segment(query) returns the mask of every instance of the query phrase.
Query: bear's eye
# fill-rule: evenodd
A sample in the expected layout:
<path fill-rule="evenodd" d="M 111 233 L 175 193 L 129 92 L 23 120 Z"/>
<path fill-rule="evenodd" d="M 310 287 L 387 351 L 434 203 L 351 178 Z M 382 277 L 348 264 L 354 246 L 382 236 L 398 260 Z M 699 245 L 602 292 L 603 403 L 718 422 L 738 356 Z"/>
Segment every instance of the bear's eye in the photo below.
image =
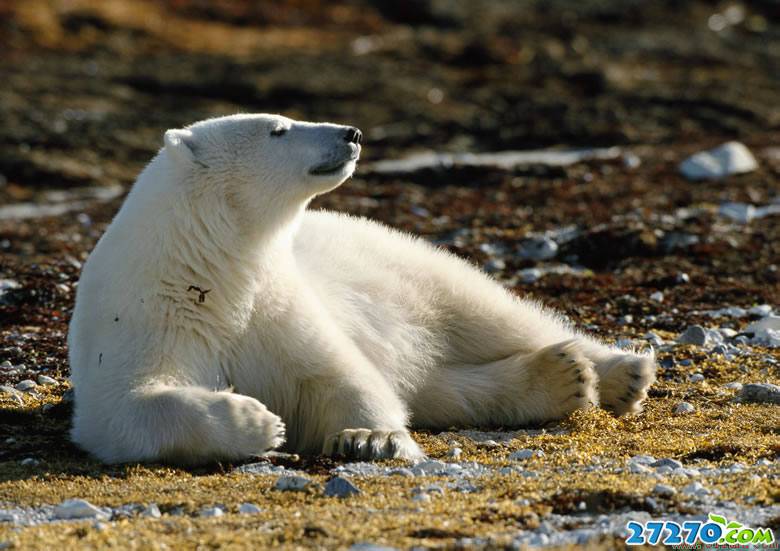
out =
<path fill-rule="evenodd" d="M 271 136 L 276 137 L 284 135 L 287 131 L 287 128 L 283 127 L 279 127 L 271 131 L 270 134 Z"/>

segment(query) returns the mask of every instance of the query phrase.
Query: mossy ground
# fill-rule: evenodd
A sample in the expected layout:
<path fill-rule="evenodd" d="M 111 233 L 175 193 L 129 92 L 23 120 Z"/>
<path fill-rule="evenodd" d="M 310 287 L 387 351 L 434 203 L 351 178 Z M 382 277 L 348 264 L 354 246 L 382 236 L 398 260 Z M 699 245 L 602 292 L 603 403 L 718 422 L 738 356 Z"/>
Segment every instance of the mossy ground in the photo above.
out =
<path fill-rule="evenodd" d="M 93 526 L 92 521 L 21 528 L 0 524 L 0 539 L 24 549 L 78 548 L 283 547 L 342 547 L 365 541 L 404 548 L 416 545 L 447 547 L 466 537 L 490 537 L 495 545 L 507 544 L 518 530 L 535 528 L 547 514 L 573 512 L 584 501 L 591 512 L 608 512 L 625 508 L 645 511 L 644 498 L 658 481 L 645 475 L 611 472 L 610 466 L 623 465 L 629 457 L 641 454 L 673 458 L 698 467 L 745 463 L 750 469 L 705 481 L 708 487 L 721 491 L 721 497 L 745 506 L 767 505 L 780 500 L 780 489 L 768 475 L 777 465 L 753 466 L 761 458 L 776 460 L 780 452 L 780 418 L 776 406 L 732 403 L 733 392 L 721 389 L 723 383 L 744 379 L 762 368 L 762 362 L 732 364 L 714 360 L 695 364 L 709 374 L 703 384 L 660 379 L 642 414 L 618 419 L 601 410 L 579 411 L 539 436 L 513 433 L 515 437 L 498 447 L 486 447 L 453 432 L 414 434 L 431 458 L 444 458 L 453 441 L 464 450 L 460 459 L 498 466 L 510 464 L 506 457 L 512 450 L 526 448 L 542 449 L 546 454 L 526 461 L 523 466 L 540 474 L 537 478 L 501 474 L 470 480 L 479 490 L 473 493 L 446 491 L 446 479 L 393 476 L 356 478 L 362 494 L 344 499 L 324 497 L 318 486 L 307 492 L 281 492 L 273 489 L 276 477 L 233 473 L 230 465 L 215 465 L 195 471 L 152 465 L 102 466 L 69 446 L 66 441 L 67 420 L 51 419 L 40 406 L 57 402 L 60 391 L 44 393 L 38 401 L 28 398 L 24 408 L 2 403 L 2 414 L 30 418 L 12 435 L 25 454 L 43 459 L 38 466 L 21 466 L 17 460 L 0 463 L 0 502 L 24 506 L 52 505 L 76 496 L 98 505 L 115 506 L 130 503 L 157 503 L 164 515 L 161 519 L 132 518 Z M 335 461 L 305 459 L 285 462 L 287 467 L 303 469 L 322 487 Z M 446 492 L 428 502 L 413 501 L 413 488 L 439 482 Z M 683 513 L 690 509 L 682 494 L 661 500 L 667 509 Z M 198 518 L 199 509 L 220 504 L 228 513 L 220 518 Z M 259 515 L 241 515 L 236 512 L 242 502 L 254 502 L 264 510 Z M 675 404 L 684 399 L 695 405 L 695 414 L 672 415 Z M 620 541 L 609 539 L 590 543 L 591 548 L 620 547 Z M 685 476 L 671 477 L 666 481 L 679 489 L 690 482 Z M 42 437 L 35 427 L 49 422 L 55 430 Z M 585 470 L 596 463 L 604 468 Z M 166 514 L 178 508 L 177 516 Z"/>

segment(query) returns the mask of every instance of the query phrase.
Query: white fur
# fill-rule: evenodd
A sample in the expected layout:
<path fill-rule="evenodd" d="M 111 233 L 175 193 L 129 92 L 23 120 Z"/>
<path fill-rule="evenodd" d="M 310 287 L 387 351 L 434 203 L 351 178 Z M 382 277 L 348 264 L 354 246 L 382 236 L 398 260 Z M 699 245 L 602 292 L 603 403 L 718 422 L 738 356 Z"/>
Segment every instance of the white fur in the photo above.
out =
<path fill-rule="evenodd" d="M 105 462 L 160 460 L 187 463 L 247 458 L 285 444 L 289 450 L 367 458 L 396 457 L 415 459 L 423 455 L 406 430 L 411 427 L 445 428 L 454 425 L 514 425 L 560 418 L 573 410 L 600 402 L 618 413 L 638 411 L 655 374 L 654 358 L 614 350 L 574 331 L 559 316 L 530 301 L 519 299 L 469 264 L 425 242 L 366 219 L 304 208 L 313 196 L 332 190 L 352 174 L 360 147 L 345 140 L 346 127 L 298 122 L 272 115 L 243 115 L 209 120 L 165 134 L 165 146 L 143 172 L 83 269 L 69 336 L 70 358 L 76 397 L 73 439 Z M 313 167 L 334 167 L 341 159 L 347 162 L 330 175 L 311 174 Z"/>

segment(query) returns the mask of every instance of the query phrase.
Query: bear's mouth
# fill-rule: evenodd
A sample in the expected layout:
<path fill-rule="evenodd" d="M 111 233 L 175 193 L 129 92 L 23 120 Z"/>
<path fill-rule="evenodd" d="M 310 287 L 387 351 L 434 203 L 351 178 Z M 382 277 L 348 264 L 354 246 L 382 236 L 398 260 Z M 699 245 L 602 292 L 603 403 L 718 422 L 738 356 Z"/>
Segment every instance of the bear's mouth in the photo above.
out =
<path fill-rule="evenodd" d="M 357 160 L 357 155 L 344 160 L 331 161 L 315 166 L 309 170 L 309 174 L 314 175 L 334 175 L 342 171 L 348 163 L 353 162 Z"/>

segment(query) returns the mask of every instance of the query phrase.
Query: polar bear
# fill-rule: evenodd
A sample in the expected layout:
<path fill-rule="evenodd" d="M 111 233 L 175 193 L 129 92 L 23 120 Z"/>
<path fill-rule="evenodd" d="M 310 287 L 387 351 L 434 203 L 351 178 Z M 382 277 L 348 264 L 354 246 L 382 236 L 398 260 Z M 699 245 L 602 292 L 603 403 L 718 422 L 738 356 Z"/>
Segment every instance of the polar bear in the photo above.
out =
<path fill-rule="evenodd" d="M 655 375 L 655 357 L 614 349 L 574 330 L 558 314 L 516 296 L 466 262 L 426 242 L 366 219 L 333 212 L 305 210 L 312 197 L 334 189 L 352 175 L 361 150 L 361 132 L 354 127 L 298 122 L 278 115 L 238 115 L 207 120 L 165 133 L 163 148 L 142 173 L 83 268 L 68 337 L 75 401 L 72 440 L 105 462 L 158 461 L 189 464 L 249 458 L 286 444 L 286 450 L 367 459 L 424 457 L 409 433 L 409 427 L 442 429 L 453 426 L 514 426 L 562 418 L 574 410 L 600 404 L 618 414 L 638 412 Z"/>

